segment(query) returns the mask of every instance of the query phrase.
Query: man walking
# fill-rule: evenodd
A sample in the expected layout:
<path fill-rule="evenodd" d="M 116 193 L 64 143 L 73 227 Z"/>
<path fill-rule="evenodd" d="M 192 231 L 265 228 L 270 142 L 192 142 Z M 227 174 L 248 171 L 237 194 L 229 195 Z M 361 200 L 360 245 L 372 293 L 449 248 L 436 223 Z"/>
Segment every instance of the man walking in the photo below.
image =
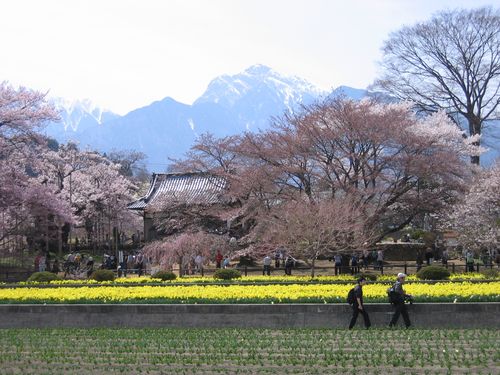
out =
<path fill-rule="evenodd" d="M 364 324 L 367 330 L 371 325 L 370 320 L 363 303 L 363 296 L 362 287 L 366 284 L 366 280 L 364 277 L 360 277 L 357 281 L 357 285 L 353 288 L 353 302 L 351 306 L 352 308 L 352 317 L 349 325 L 349 329 L 352 329 L 356 323 L 359 313 L 363 314 Z"/>
<path fill-rule="evenodd" d="M 400 315 L 402 315 L 406 328 L 409 328 L 411 324 L 408 313 L 405 303 L 405 300 L 411 300 L 412 296 L 404 292 L 403 286 L 406 276 L 404 273 L 398 273 L 396 282 L 392 288 L 390 292 L 391 302 L 395 307 L 395 311 L 390 322 L 389 327 L 395 326 L 398 320 Z"/>

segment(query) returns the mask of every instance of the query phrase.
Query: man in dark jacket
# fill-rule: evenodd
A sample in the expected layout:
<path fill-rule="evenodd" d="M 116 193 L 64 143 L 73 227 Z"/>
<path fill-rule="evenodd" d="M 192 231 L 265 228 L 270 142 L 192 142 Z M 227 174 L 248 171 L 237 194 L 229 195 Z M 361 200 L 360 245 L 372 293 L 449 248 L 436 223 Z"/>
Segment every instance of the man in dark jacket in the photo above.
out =
<path fill-rule="evenodd" d="M 363 296 L 362 287 L 366 284 L 366 280 L 364 277 L 360 277 L 357 281 L 357 284 L 354 289 L 354 303 L 350 306 L 352 306 L 352 317 L 349 325 L 349 329 L 352 329 L 356 323 L 359 312 L 363 315 L 365 326 L 367 330 L 371 325 L 370 320 L 363 303 Z"/>
<path fill-rule="evenodd" d="M 397 322 L 401 314 L 403 317 L 406 328 L 409 328 L 411 324 L 408 313 L 405 303 L 405 300 L 412 300 L 412 296 L 404 292 L 403 286 L 406 276 L 404 273 L 399 273 L 397 276 L 397 280 L 393 287 L 394 296 L 392 302 L 395 308 L 395 311 L 390 322 L 389 327 L 394 326 Z"/>

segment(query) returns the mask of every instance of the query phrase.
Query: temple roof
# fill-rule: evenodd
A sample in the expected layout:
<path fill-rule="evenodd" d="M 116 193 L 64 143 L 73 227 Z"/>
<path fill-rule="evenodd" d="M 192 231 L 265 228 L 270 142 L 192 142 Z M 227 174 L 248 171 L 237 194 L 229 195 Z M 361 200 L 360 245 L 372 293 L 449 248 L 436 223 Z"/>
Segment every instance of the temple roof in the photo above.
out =
<path fill-rule="evenodd" d="M 167 174 L 153 174 L 151 181 L 150 187 L 146 195 L 127 205 L 128 209 L 137 210 L 144 210 L 154 202 L 162 201 L 166 203 L 173 203 L 193 205 L 209 205 L 223 202 L 222 197 L 227 187 L 227 182 L 224 178 L 206 173 L 169 173 Z"/>

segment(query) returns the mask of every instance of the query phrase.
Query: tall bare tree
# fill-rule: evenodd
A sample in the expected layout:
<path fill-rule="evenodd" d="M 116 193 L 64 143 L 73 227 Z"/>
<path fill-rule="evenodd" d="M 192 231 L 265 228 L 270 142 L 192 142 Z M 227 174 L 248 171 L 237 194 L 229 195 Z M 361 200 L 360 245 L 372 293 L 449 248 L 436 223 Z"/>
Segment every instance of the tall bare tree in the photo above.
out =
<path fill-rule="evenodd" d="M 143 181 L 147 181 L 149 176 L 145 163 L 146 156 L 144 153 L 132 150 L 113 150 L 106 156 L 114 163 L 120 165 L 120 174 L 126 177 L 135 177 L 136 180 Z"/>
<path fill-rule="evenodd" d="M 391 35 L 382 48 L 383 52 L 382 67 L 386 69 L 381 78 L 376 81 L 373 87 L 400 99 L 414 101 L 418 108 L 426 112 L 434 112 L 443 108 L 456 123 L 468 126 L 469 135 L 474 139 L 476 145 L 480 144 L 480 136 L 486 123 L 500 118 L 499 106 L 500 100 L 500 10 L 487 7 L 470 10 L 445 11 L 438 13 L 426 22 L 404 27 Z M 479 164 L 480 156 L 471 156 L 471 163 Z"/>

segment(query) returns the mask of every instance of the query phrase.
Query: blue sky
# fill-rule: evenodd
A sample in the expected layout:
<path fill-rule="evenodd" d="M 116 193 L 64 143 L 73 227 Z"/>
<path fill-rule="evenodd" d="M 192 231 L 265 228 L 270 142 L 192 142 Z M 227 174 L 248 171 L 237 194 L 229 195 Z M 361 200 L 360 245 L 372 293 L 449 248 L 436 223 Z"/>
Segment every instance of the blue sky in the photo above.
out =
<path fill-rule="evenodd" d="M 2 2 L 0 6 L 2 45 L 0 52 L 0 79 L 50 92 L 50 95 L 68 98 L 89 98 L 100 105 L 122 114 L 167 96 L 189 104 L 202 94 L 211 79 L 220 74 L 235 74 L 256 63 L 268 65 L 279 72 L 299 76 L 326 90 L 342 85 L 364 88 L 376 77 L 381 45 L 389 34 L 402 26 L 424 21 L 438 10 L 475 7 L 483 5 L 500 6 L 500 0 L 288 0 L 145 0 L 141 1 L 119 0 L 17 0 Z"/>

